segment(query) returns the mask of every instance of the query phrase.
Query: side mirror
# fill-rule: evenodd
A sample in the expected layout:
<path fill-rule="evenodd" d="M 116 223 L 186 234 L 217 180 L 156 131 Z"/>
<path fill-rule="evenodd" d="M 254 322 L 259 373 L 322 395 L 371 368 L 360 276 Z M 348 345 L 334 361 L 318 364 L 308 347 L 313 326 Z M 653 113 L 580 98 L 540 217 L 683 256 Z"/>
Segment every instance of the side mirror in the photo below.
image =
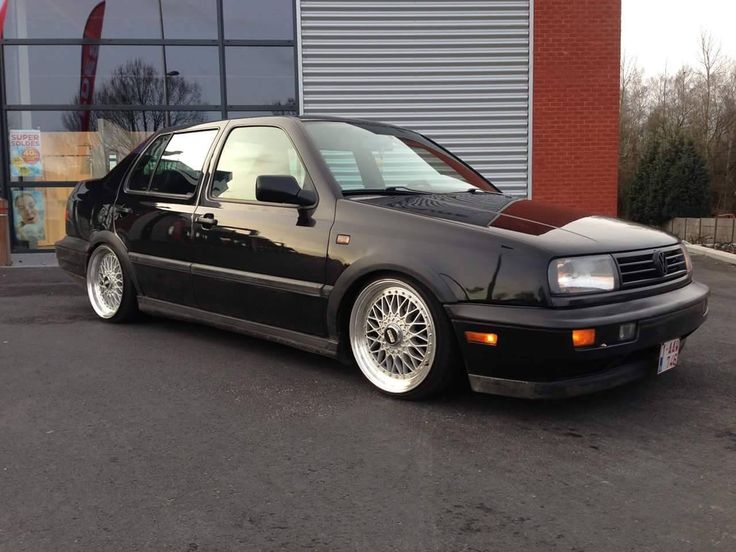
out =
<path fill-rule="evenodd" d="M 309 190 L 303 190 L 293 176 L 287 175 L 262 175 L 257 177 L 256 182 L 256 199 L 260 201 L 275 203 L 281 203 L 299 206 L 309 206 L 314 204 L 317 198 L 315 193 Z"/>

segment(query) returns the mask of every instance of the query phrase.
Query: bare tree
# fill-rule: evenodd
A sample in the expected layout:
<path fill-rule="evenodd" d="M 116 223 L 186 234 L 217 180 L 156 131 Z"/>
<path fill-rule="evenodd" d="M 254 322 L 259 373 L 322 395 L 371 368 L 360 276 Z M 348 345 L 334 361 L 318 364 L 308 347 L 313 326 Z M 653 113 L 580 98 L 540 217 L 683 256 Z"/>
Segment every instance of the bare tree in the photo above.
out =
<path fill-rule="evenodd" d="M 162 75 L 152 66 L 138 58 L 129 61 L 113 70 L 110 78 L 101 84 L 94 95 L 94 104 L 116 106 L 129 106 L 164 105 L 167 95 L 170 105 L 183 106 L 201 104 L 201 90 L 198 84 L 191 82 L 180 76 L 168 76 L 166 84 Z M 152 111 L 140 110 L 123 111 L 110 109 L 91 112 L 90 122 L 104 119 L 123 129 L 133 132 L 152 133 L 163 127 L 165 123 L 164 111 L 156 110 Z M 171 124 L 176 125 L 202 121 L 201 114 L 195 111 L 170 111 Z M 79 131 L 80 121 L 76 114 L 68 114 L 63 121 L 67 129 Z M 164 86 L 168 87 L 168 94 L 164 93 Z M 80 103 L 77 97 L 73 103 Z"/>
<path fill-rule="evenodd" d="M 629 187 L 647 149 L 653 143 L 683 139 L 692 141 L 697 151 L 704 157 L 711 184 L 713 210 L 717 212 L 736 212 L 736 67 L 733 61 L 722 54 L 720 47 L 710 34 L 703 32 L 698 43 L 699 61 L 697 68 L 683 67 L 672 73 L 668 71 L 646 80 L 634 61 L 624 58 L 622 62 L 621 91 L 621 148 L 619 178 L 620 194 L 624 204 L 629 192 Z"/>

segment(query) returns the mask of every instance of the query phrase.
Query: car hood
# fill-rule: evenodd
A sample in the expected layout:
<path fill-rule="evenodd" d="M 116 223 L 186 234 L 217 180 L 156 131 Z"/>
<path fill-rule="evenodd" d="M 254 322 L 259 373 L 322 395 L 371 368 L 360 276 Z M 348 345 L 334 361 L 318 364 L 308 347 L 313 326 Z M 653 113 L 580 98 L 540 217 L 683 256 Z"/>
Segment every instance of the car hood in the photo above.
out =
<path fill-rule="evenodd" d="M 499 194 L 487 193 L 459 193 L 455 194 L 426 194 L 391 196 L 359 196 L 352 198 L 364 203 L 431 218 L 456 222 L 487 229 L 500 235 L 537 245 L 570 252 L 612 252 L 665 246 L 678 242 L 677 238 L 659 230 L 614 218 L 594 215 L 582 211 Z"/>

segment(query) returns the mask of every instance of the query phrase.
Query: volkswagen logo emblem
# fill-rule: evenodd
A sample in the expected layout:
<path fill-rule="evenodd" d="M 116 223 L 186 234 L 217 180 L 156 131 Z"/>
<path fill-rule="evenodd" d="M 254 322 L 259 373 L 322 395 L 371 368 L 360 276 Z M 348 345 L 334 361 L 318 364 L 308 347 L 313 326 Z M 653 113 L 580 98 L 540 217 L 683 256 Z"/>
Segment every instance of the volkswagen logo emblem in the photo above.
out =
<path fill-rule="evenodd" d="M 654 267 L 659 275 L 663 276 L 667 275 L 668 271 L 668 266 L 666 257 L 663 251 L 659 250 L 655 250 L 653 254 L 653 261 Z"/>

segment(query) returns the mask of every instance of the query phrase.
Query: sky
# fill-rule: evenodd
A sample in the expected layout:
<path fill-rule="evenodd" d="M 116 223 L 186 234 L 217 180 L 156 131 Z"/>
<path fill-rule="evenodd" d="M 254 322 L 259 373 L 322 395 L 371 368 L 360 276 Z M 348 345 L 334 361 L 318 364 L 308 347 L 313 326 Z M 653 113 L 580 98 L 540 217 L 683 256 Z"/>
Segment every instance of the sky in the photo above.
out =
<path fill-rule="evenodd" d="M 666 70 L 673 72 L 684 64 L 695 66 L 698 62 L 699 37 L 702 30 L 709 31 L 715 40 L 721 44 L 721 53 L 736 60 L 736 0 L 622 0 L 622 55 L 629 59 L 635 59 L 647 76 L 653 76 Z"/>

